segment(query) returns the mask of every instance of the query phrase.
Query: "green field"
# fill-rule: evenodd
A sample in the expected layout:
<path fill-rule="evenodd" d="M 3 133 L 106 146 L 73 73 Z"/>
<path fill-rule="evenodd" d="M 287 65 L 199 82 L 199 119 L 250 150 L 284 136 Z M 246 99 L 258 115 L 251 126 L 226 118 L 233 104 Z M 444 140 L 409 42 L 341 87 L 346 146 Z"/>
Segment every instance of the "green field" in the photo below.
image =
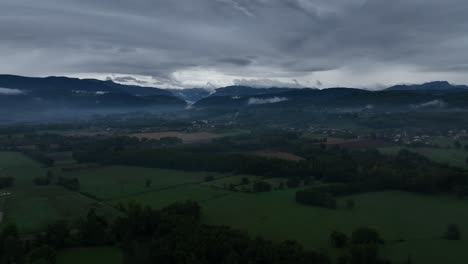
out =
<path fill-rule="evenodd" d="M 260 194 L 246 194 L 238 193 L 203 203 L 204 221 L 211 224 L 223 224 L 249 231 L 253 235 L 258 235 L 275 240 L 294 239 L 302 243 L 308 248 L 324 248 L 328 246 L 328 236 L 332 230 L 338 230 L 350 234 L 353 229 L 363 226 L 368 226 L 376 228 L 388 242 L 403 239 L 409 241 L 401 244 L 390 244 L 385 248 L 385 252 L 396 261 L 403 261 L 410 252 L 415 263 L 444 263 L 444 256 L 429 258 L 433 262 L 415 262 L 419 259 L 427 259 L 424 245 L 447 248 L 447 252 L 453 252 L 459 256 L 449 263 L 463 263 L 468 257 L 468 252 L 456 250 L 468 246 L 468 239 L 456 242 L 445 241 L 439 238 L 449 223 L 457 223 L 463 232 L 468 232 L 468 201 L 461 201 L 446 197 L 434 197 L 398 192 L 385 192 L 356 195 L 352 197 L 356 203 L 356 208 L 351 211 L 344 209 L 332 210 L 298 205 L 293 199 L 295 190 L 287 190 Z M 342 198 L 339 204 L 343 207 L 346 198 Z M 449 248 L 454 242 L 459 246 Z"/>
<path fill-rule="evenodd" d="M 234 190 L 248 192 L 252 191 L 252 185 L 256 182 L 262 180 L 262 177 L 249 175 L 232 175 L 234 176 L 225 177 L 217 179 L 216 180 L 204 183 L 205 187 L 206 186 L 228 190 L 233 186 Z M 248 184 L 243 184 L 242 180 L 245 178 L 249 179 L 248 180 Z"/>
<path fill-rule="evenodd" d="M 456 140 L 450 137 L 442 136 L 438 136 L 436 137 L 432 137 L 430 138 L 430 142 L 435 145 L 442 148 L 454 148 L 455 142 L 458 141 L 461 143 L 462 149 L 466 144 L 467 146 L 468 142 L 467 140 Z"/>
<path fill-rule="evenodd" d="M 62 173 L 62 176 L 78 178 L 81 186 L 80 191 L 89 193 L 99 198 L 107 201 L 116 200 L 124 200 L 131 197 L 143 195 L 157 191 L 201 183 L 205 181 L 205 176 L 212 176 L 215 178 L 225 177 L 225 175 L 215 173 L 197 172 L 188 172 L 169 170 L 148 168 L 117 166 L 110 166 L 96 169 L 89 169 L 71 172 Z M 146 180 L 151 180 L 151 186 L 145 187 Z"/>
<path fill-rule="evenodd" d="M 91 199 L 80 194 L 52 184 L 48 186 L 34 186 L 33 179 L 38 176 L 45 176 L 48 170 L 42 167 L 37 163 L 20 153 L 12 152 L 0 152 L 0 168 L 5 168 L 0 171 L 0 176 L 10 176 L 14 178 L 14 186 L 8 189 L 2 190 L 2 193 L 9 193 L 0 197 L 0 211 L 3 215 L 2 223 L 15 222 L 22 233 L 33 233 L 41 230 L 49 224 L 55 221 L 64 219 L 73 220 L 84 216 L 89 208 L 96 208 L 102 215 L 111 216 L 117 214 L 116 210 L 107 205 Z"/>
<path fill-rule="evenodd" d="M 8 196 L 5 206 L 5 215 L 4 220 L 7 222 L 15 222 L 23 233 L 30 233 L 40 231 L 49 224 L 55 221 L 66 219 L 71 221 L 85 216 L 89 208 L 96 208 L 100 214 L 110 217 L 117 213 L 116 210 L 105 204 L 99 203 L 78 193 L 67 190 L 58 186 L 52 186 L 26 188 L 22 189 L 18 188 L 11 189 L 11 195 Z"/>
<path fill-rule="evenodd" d="M 123 263 L 123 258 L 122 254 L 118 249 L 109 247 L 99 247 L 97 248 L 80 248 L 68 249 L 60 251 L 57 256 L 57 264 L 102 264 L 104 263 L 115 264 Z"/>
<path fill-rule="evenodd" d="M 178 201 L 193 200 L 201 203 L 204 222 L 208 224 L 225 225 L 248 231 L 252 236 L 260 236 L 277 241 L 292 239 L 299 241 L 307 248 L 312 249 L 320 248 L 329 250 L 328 236 L 334 229 L 350 234 L 355 228 L 366 226 L 377 228 L 387 243 L 381 249 L 382 253 L 400 264 L 410 255 L 414 263 L 434 264 L 439 263 L 463 264 L 468 257 L 468 204 L 468 200 L 459 200 L 446 196 L 428 196 L 395 191 L 360 194 L 339 199 L 339 208 L 335 210 L 300 205 L 294 201 L 295 190 L 287 190 L 256 194 L 229 191 L 223 188 L 224 184 L 239 183 L 244 176 L 237 176 L 212 173 L 197 173 L 169 170 L 115 166 L 87 169 L 71 172 L 62 172 L 66 177 L 79 177 L 82 191 L 99 197 L 103 202 L 97 201 L 54 185 L 43 187 L 33 186 L 32 181 L 33 175 L 43 175 L 47 171 L 20 154 L 14 153 L 0 153 L 0 164 L 16 164 L 7 171 L 18 181 L 18 185 L 8 190 L 12 194 L 3 199 L 5 210 L 5 219 L 17 222 L 23 232 L 33 232 L 58 219 L 74 219 L 85 214 L 89 208 L 97 208 L 100 214 L 111 216 L 117 214 L 109 205 L 133 201 L 156 208 L 160 208 Z M 121 263 L 121 255 L 113 249 L 74 249 L 60 252 L 59 263 Z M 448 241 L 440 238 L 450 223 L 458 224 L 464 236 L 461 241 Z M 351 211 L 344 208 L 345 201 L 350 198 L 355 201 L 357 207 Z M 207 182 L 203 181 L 207 175 L 216 177 L 214 181 Z M 150 187 L 145 186 L 146 179 L 151 179 L 152 183 Z M 246 176 L 253 180 L 258 178 L 253 176 Z"/>
<path fill-rule="evenodd" d="M 24 187 L 33 185 L 33 179 L 38 176 L 42 176 L 46 175 L 46 169 L 40 166 L 42 165 L 32 160 L 20 153 L 14 152 L 0 152 L 0 177 L 11 176 L 15 178 L 15 186 L 19 186 Z"/>
<path fill-rule="evenodd" d="M 334 230 L 339 230 L 350 234 L 356 227 L 367 226 L 376 228 L 388 242 L 381 250 L 388 257 L 393 259 L 396 263 L 401 262 L 410 254 L 415 263 L 444 263 L 445 257 L 436 254 L 442 249 L 451 252 L 453 259 L 450 263 L 465 263 L 457 260 L 468 259 L 468 252 L 461 250 L 468 245 L 468 240 L 452 242 L 440 239 L 448 224 L 457 223 L 463 232 L 468 231 L 468 201 L 443 196 L 439 197 L 413 194 L 402 192 L 388 192 L 370 193 L 352 196 L 356 203 L 356 208 L 352 211 L 344 209 L 345 200 L 350 197 L 343 197 L 339 202 L 339 210 L 333 210 L 299 205 L 294 200 L 295 190 L 288 190 L 257 194 L 250 194 L 239 192 L 231 192 L 218 187 L 219 183 L 239 182 L 242 177 L 232 176 L 211 182 L 172 186 L 165 189 L 155 190 L 118 200 L 112 200 L 113 203 L 135 201 L 158 209 L 177 201 L 194 200 L 200 203 L 203 209 L 203 221 L 209 224 L 226 225 L 245 230 L 255 236 L 261 236 L 278 241 L 289 239 L 296 239 L 308 248 L 328 248 L 328 236 Z M 433 250 L 431 254 L 427 254 L 426 250 Z M 406 241 L 397 243 L 400 239 Z"/>
<path fill-rule="evenodd" d="M 161 208 L 176 202 L 190 200 L 199 202 L 201 204 L 205 202 L 210 200 L 214 200 L 227 195 L 233 195 L 234 193 L 224 190 L 207 186 L 195 185 L 188 185 L 190 186 L 185 186 L 147 193 L 130 197 L 124 199 L 116 200 L 112 201 L 113 204 L 135 202 L 146 205 L 150 206 L 153 208 Z"/>
<path fill-rule="evenodd" d="M 54 160 L 54 164 L 57 165 L 66 165 L 75 163 L 75 161 L 73 157 L 72 152 L 55 152 L 47 154 L 47 158 L 48 157 Z"/>
<path fill-rule="evenodd" d="M 15 167 L 37 167 L 40 165 L 39 164 L 20 153 L 14 152 L 0 152 L 0 169 Z"/>
<path fill-rule="evenodd" d="M 387 148 L 381 148 L 380 151 L 387 154 L 395 154 L 402 149 L 407 149 L 413 152 L 418 153 L 436 162 L 449 164 L 453 166 L 464 168 L 468 168 L 468 164 L 466 161 L 468 157 L 468 151 L 462 150 L 458 150 L 453 148 L 447 149 L 443 148 L 423 147 L 413 147 L 409 148 L 401 147 L 389 147 Z"/>

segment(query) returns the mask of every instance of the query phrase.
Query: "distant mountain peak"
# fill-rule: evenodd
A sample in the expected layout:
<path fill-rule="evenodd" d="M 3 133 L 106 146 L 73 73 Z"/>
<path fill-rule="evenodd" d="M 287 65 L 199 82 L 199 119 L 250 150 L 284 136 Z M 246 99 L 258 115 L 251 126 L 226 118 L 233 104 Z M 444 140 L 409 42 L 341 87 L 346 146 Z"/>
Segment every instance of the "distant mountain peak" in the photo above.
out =
<path fill-rule="evenodd" d="M 402 85 L 397 85 L 387 88 L 386 91 L 406 91 L 427 92 L 431 92 L 435 91 L 440 92 L 452 92 L 468 89 L 468 86 L 462 85 L 453 85 L 451 84 L 447 81 L 434 81 L 426 83 L 422 84 Z"/>

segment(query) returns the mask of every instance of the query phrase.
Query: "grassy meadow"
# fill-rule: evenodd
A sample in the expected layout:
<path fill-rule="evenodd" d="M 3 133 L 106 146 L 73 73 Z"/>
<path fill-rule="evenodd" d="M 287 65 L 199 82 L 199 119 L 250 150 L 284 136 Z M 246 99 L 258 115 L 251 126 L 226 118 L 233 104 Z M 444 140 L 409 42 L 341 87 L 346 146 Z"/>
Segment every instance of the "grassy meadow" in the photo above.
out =
<path fill-rule="evenodd" d="M 468 231 L 468 201 L 456 200 L 450 197 L 433 197 L 400 192 L 385 192 L 361 194 L 340 199 L 339 203 L 340 209 L 334 210 L 298 205 L 294 200 L 294 190 L 285 190 L 259 194 L 243 194 L 237 193 L 203 203 L 204 213 L 204 221 L 211 224 L 222 224 L 247 230 L 253 235 L 258 235 L 275 240 L 296 239 L 308 248 L 328 248 L 328 235 L 335 229 L 350 234 L 354 228 L 365 226 L 369 226 L 377 229 L 388 243 L 383 249 L 385 253 L 396 261 L 403 261 L 410 253 L 415 263 L 439 263 L 444 262 L 444 256 L 430 258 L 431 262 L 420 262 L 416 260 L 427 260 L 425 245 L 433 247 L 443 247 L 457 242 L 459 246 L 447 250 L 456 252 L 460 259 L 468 259 L 468 252 L 455 250 L 464 246 L 468 246 L 468 239 L 456 242 L 452 242 L 440 239 L 448 224 L 453 223 L 458 224 L 463 232 Z M 356 204 L 356 208 L 352 210 L 344 209 L 345 200 L 352 198 Z M 400 240 L 407 240 L 403 243 L 396 243 Z M 418 241 L 424 241 L 421 245 Z"/>
<path fill-rule="evenodd" d="M 38 176 L 44 176 L 47 170 L 38 163 L 32 160 L 20 153 L 14 152 L 0 152 L 0 176 L 13 176 L 15 179 L 15 186 L 26 187 L 33 186 L 33 179 Z"/>
<path fill-rule="evenodd" d="M 105 201 L 122 199 L 147 193 L 165 189 L 170 189 L 182 185 L 186 185 L 204 182 L 205 177 L 212 176 L 215 178 L 223 177 L 222 174 L 198 172 L 186 172 L 170 170 L 136 167 L 112 166 L 99 168 L 87 169 L 71 172 L 61 173 L 62 176 L 69 177 L 75 177 L 79 179 L 80 183 L 80 191 L 89 193 Z M 146 186 L 146 180 L 152 181 L 150 185 Z"/>
<path fill-rule="evenodd" d="M 59 186 L 50 185 L 50 186 L 23 188 L 13 188 L 10 195 L 7 200 L 5 206 L 5 215 L 4 220 L 7 222 L 15 222 L 23 233 L 33 233 L 41 230 L 49 224 L 59 220 L 68 220 L 72 221 L 85 216 L 89 208 L 96 208 L 100 214 L 110 217 L 118 212 L 109 206 L 95 201 L 78 193 L 70 191 Z"/>
<path fill-rule="evenodd" d="M 84 215 L 89 208 L 97 208 L 99 213 L 110 217 L 118 213 L 110 206 L 120 203 L 136 202 L 156 208 L 160 208 L 178 201 L 193 200 L 201 203 L 204 222 L 208 224 L 225 225 L 248 231 L 252 236 L 260 236 L 277 241 L 292 239 L 299 241 L 307 248 L 329 250 L 328 236 L 334 229 L 349 234 L 356 228 L 366 226 L 376 228 L 387 242 L 381 249 L 383 254 L 400 264 L 410 256 L 413 262 L 428 264 L 443 263 L 462 264 L 468 257 L 468 201 L 446 196 L 429 196 L 393 191 L 360 194 L 338 199 L 339 208 L 334 210 L 302 205 L 295 202 L 294 197 L 296 190 L 292 189 L 262 193 L 250 193 L 230 191 L 224 187 L 230 184 L 240 184 L 243 177 L 248 177 L 251 182 L 259 179 L 258 177 L 199 172 L 189 172 L 148 168 L 116 166 L 83 169 L 78 171 L 62 172 L 59 167 L 52 170 L 62 176 L 79 178 L 81 187 L 80 192 L 90 194 L 96 199 L 53 185 L 40 187 L 31 183 L 34 177 L 44 175 L 48 171 L 21 154 L 1 152 L 0 157 L 0 166 L 2 175 L 6 173 L 15 178 L 15 187 L 5 190 L 12 194 L 0 198 L 0 209 L 4 214 L 4 221 L 15 221 L 22 232 L 27 233 L 38 231 L 49 223 L 61 219 L 72 220 Z M 59 252 L 58 263 L 121 263 L 122 255 L 113 248 L 95 248 L 85 249 L 79 248 Z M 464 237 L 461 241 L 451 241 L 440 239 L 447 226 L 452 223 L 458 224 Z M 344 208 L 347 199 L 354 199 L 356 207 L 351 210 Z M 207 176 L 214 177 L 213 181 L 205 182 Z M 146 186 L 147 179 L 151 180 L 151 186 Z"/>
<path fill-rule="evenodd" d="M 401 192 L 387 192 L 369 193 L 340 198 L 339 209 L 335 210 L 299 205 L 294 200 L 295 190 L 287 190 L 264 193 L 248 193 L 227 191 L 223 186 L 240 182 L 244 176 L 236 176 L 214 175 L 220 178 L 205 183 L 203 175 L 184 172 L 136 168 L 108 167 L 96 171 L 116 172 L 116 170 L 129 172 L 126 177 L 131 178 L 139 172 L 148 170 L 154 185 L 165 187 L 145 190 L 142 178 L 136 178 L 138 183 L 135 194 L 117 199 L 110 198 L 107 202 L 114 204 L 132 201 L 158 208 L 163 207 L 177 201 L 192 200 L 199 202 L 203 209 L 203 221 L 208 224 L 225 225 L 249 231 L 250 235 L 261 236 L 278 241 L 289 239 L 297 240 L 309 248 L 321 248 L 328 251 L 328 236 L 335 229 L 349 234 L 356 228 L 363 226 L 376 227 L 387 242 L 381 249 L 384 254 L 397 262 L 405 261 L 409 254 L 415 263 L 439 263 L 444 260 L 444 256 L 437 256 L 436 249 L 440 247 L 448 247 L 447 251 L 459 256 L 453 258 L 455 264 L 457 259 L 468 259 L 468 253 L 460 249 L 468 245 L 468 239 L 455 242 L 440 239 L 448 224 L 456 223 L 464 233 L 468 228 L 468 201 L 455 199 L 447 196 L 427 196 Z M 354 199 L 357 208 L 351 210 L 345 209 L 346 199 Z M 112 184 L 105 184 L 100 187 L 103 194 L 116 189 Z M 167 177 L 174 177 L 174 181 L 167 185 Z M 427 250 L 435 250 L 428 258 Z M 144 192 L 140 193 L 138 188 L 143 188 Z M 255 180 L 258 178 L 250 176 L 249 179 Z M 83 191 L 90 191 L 85 186 Z"/>
<path fill-rule="evenodd" d="M 101 203 L 75 192 L 66 189 L 60 186 L 52 184 L 48 186 L 37 186 L 33 183 L 34 177 L 41 177 L 46 175 L 47 169 L 20 153 L 12 152 L 0 152 L 0 176 L 10 176 L 14 178 L 14 187 L 1 190 L 4 195 L 0 196 L 0 211 L 3 215 L 1 223 L 15 222 L 22 233 L 33 233 L 41 230 L 49 224 L 55 221 L 64 219 L 73 220 L 85 215 L 89 208 L 95 208 L 102 214 L 107 216 L 116 215 L 116 210 L 105 204 Z"/>
<path fill-rule="evenodd" d="M 57 264 L 84 264 L 82 263 L 91 264 L 98 264 L 107 263 L 118 264 L 123 263 L 123 258 L 122 254 L 118 249 L 110 247 L 98 247 L 96 248 L 76 248 L 63 250 L 58 252 L 57 259 Z"/>

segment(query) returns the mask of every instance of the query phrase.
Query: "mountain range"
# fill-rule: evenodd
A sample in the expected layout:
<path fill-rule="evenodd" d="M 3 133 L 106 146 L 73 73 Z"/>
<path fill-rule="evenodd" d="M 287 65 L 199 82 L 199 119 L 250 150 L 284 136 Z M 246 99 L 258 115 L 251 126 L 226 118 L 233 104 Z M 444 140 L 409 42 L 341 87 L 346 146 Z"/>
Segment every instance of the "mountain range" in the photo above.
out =
<path fill-rule="evenodd" d="M 119 84 L 109 80 L 104 81 L 92 79 L 80 79 L 64 77 L 47 77 L 43 78 L 8 75 L 0 75 L 0 112 L 17 112 L 37 113 L 43 111 L 73 111 L 84 110 L 92 112 L 115 109 L 126 111 L 144 109 L 156 110 L 163 109 L 185 109 L 189 103 L 196 108 L 231 108 L 254 107 L 272 107 L 295 108 L 302 107 L 328 109 L 344 109 L 348 108 L 373 109 L 419 109 L 448 107 L 459 108 L 468 108 L 468 86 L 462 85 L 454 85 L 443 81 L 414 85 L 398 85 L 377 91 L 352 88 L 330 88 L 326 89 L 304 88 L 303 89 L 278 87 L 266 88 L 257 88 L 245 86 L 231 86 L 219 88 L 211 91 L 203 88 L 181 89 L 166 89 Z"/>
<path fill-rule="evenodd" d="M 118 84 L 111 81 L 103 81 L 91 79 L 81 79 L 62 77 L 48 77 L 44 78 L 26 77 L 10 75 L 0 75 L 0 101 L 2 109 L 19 110 L 27 110 L 34 111 L 38 110 L 71 109 L 95 109 L 128 108 L 158 106 L 173 106 L 186 107 L 186 102 L 174 96 L 172 92 L 163 89 L 134 86 Z"/>

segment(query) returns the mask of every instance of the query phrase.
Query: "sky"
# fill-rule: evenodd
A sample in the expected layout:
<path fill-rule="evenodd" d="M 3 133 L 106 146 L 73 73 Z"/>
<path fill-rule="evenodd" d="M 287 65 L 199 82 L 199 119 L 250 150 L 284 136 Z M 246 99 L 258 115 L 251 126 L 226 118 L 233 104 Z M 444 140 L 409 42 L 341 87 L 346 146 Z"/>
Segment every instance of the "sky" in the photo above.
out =
<path fill-rule="evenodd" d="M 396 84 L 446 80 L 456 84 L 468 84 L 468 1 L 464 0 L 98 0 L 0 0 L 0 73 L 33 76 L 68 76 L 84 78 L 113 79 L 117 82 L 168 88 L 207 87 L 211 88 L 232 85 L 248 85 L 258 87 L 332 87 L 339 86 L 375 89 Z"/>

